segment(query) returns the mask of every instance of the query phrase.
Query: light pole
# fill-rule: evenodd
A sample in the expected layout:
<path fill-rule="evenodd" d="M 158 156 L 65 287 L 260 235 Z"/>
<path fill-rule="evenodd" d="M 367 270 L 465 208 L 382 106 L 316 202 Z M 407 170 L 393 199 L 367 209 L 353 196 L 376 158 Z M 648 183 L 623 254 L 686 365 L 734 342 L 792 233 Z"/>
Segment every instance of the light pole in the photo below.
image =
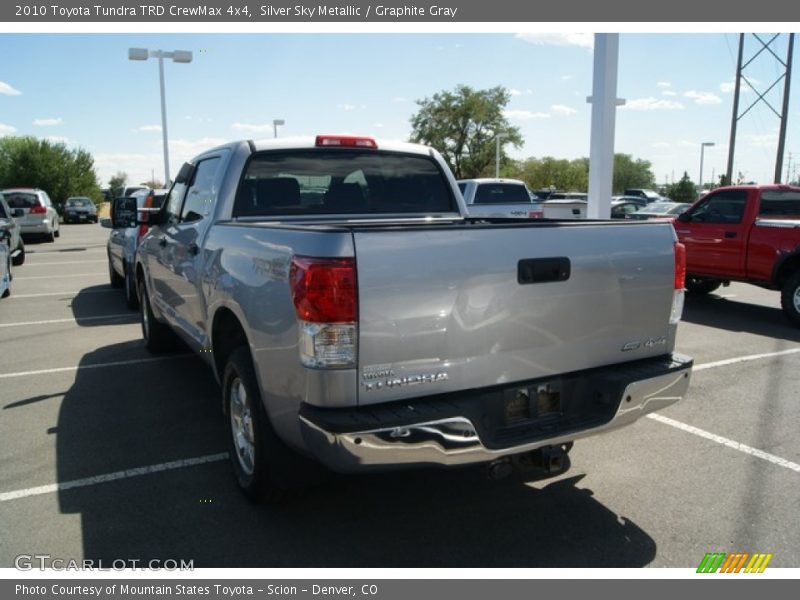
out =
<path fill-rule="evenodd" d="M 502 133 L 498 133 L 496 136 L 496 163 L 495 178 L 499 178 L 500 154 L 501 140 L 508 137 L 508 134 Z"/>
<path fill-rule="evenodd" d="M 711 147 L 716 144 L 713 142 L 702 142 L 701 145 L 700 166 L 699 173 L 699 177 L 698 186 L 701 194 L 703 190 L 703 171 L 704 153 L 705 147 Z"/>
<path fill-rule="evenodd" d="M 278 138 L 277 137 L 278 126 L 282 126 L 285 125 L 285 120 L 281 119 L 274 119 L 273 122 L 274 134 L 274 138 Z"/>
<path fill-rule="evenodd" d="M 164 72 L 163 59 L 168 58 L 177 63 L 189 63 L 193 60 L 191 51 L 176 50 L 170 52 L 159 50 L 152 50 L 141 48 L 129 48 L 129 60 L 146 60 L 151 57 L 159 58 L 160 99 L 161 105 L 163 148 L 165 177 L 165 186 L 169 186 L 170 181 L 168 143 L 168 136 L 166 114 Z"/>

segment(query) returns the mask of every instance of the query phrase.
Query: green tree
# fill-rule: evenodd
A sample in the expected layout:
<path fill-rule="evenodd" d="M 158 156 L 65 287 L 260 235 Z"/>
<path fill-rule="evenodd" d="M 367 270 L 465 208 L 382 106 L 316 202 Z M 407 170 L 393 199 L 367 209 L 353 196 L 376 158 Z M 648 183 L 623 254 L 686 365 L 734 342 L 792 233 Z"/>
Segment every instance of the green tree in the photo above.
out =
<path fill-rule="evenodd" d="M 562 190 L 586 192 L 588 185 L 588 159 L 583 158 L 571 160 L 550 157 L 536 158 L 531 157 L 521 162 L 515 163 L 516 172 L 513 176 L 525 181 L 531 189 L 554 188 Z"/>
<path fill-rule="evenodd" d="M 116 197 L 120 195 L 123 191 L 128 179 L 128 175 L 124 172 L 120 171 L 110 178 L 108 186 L 112 197 Z"/>
<path fill-rule="evenodd" d="M 650 162 L 642 159 L 635 159 L 630 155 L 617 153 L 614 157 L 613 191 L 620 194 L 624 193 L 625 189 L 632 188 L 651 188 L 655 187 L 655 176 L 652 170 L 652 166 Z"/>
<path fill-rule="evenodd" d="M 98 184 L 92 156 L 87 152 L 81 149 L 68 150 L 64 143 L 54 143 L 28 136 L 26 137 L 8 137 L 0 139 L 0 186 L 5 187 L 19 186 L 24 187 L 35 187 L 46 191 L 55 203 L 61 204 L 70 196 L 87 196 L 99 203 L 103 197 Z"/>
<path fill-rule="evenodd" d="M 696 185 L 690 179 L 687 172 L 684 172 L 683 177 L 676 183 L 667 186 L 666 191 L 666 195 L 674 201 L 687 203 L 694 202 L 697 198 Z"/>
<path fill-rule="evenodd" d="M 411 141 L 430 145 L 442 153 L 457 178 L 469 178 L 493 174 L 496 155 L 496 139 L 499 134 L 503 136 L 501 147 L 508 144 L 519 147 L 523 144 L 519 129 L 510 125 L 502 112 L 512 96 L 504 87 L 500 86 L 485 90 L 475 90 L 468 86 L 460 85 L 453 91 L 442 91 L 417 102 L 419 110 L 411 119 L 412 128 Z M 505 161 L 505 153 L 501 150 L 501 162 Z"/>

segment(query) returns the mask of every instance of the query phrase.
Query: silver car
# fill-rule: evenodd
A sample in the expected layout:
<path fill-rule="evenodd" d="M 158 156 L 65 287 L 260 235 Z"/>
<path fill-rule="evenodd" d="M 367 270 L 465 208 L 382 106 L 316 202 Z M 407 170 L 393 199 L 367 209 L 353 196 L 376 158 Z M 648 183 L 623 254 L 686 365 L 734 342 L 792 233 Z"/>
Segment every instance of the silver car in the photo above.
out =
<path fill-rule="evenodd" d="M 0 224 L 0 298 L 4 298 L 10 296 L 10 286 L 12 275 L 12 264 L 10 246 L 9 248 L 10 233 L 8 228 L 5 224 Z"/>
<path fill-rule="evenodd" d="M 113 227 L 111 219 L 101 219 L 101 226 L 112 229 L 107 245 L 109 276 L 110 282 L 113 287 L 123 287 L 127 306 L 135 311 L 139 307 L 137 290 L 133 273 L 134 257 L 140 241 L 149 229 L 147 225 L 142 225 L 131 227 Z M 169 190 L 162 189 L 141 188 L 128 195 L 137 199 L 137 208 L 151 207 L 155 208 L 160 206 Z"/>
<path fill-rule="evenodd" d="M 10 238 L 8 244 L 10 249 L 12 262 L 14 266 L 19 266 L 23 264 L 25 259 L 25 247 L 20 232 L 20 227 L 15 220 L 24 214 L 22 209 L 11 209 L 5 200 L 4 196 L 0 193 L 0 227 L 7 227 Z"/>
<path fill-rule="evenodd" d="M 16 220 L 20 226 L 22 235 L 31 235 L 44 236 L 47 241 L 52 242 L 60 235 L 59 226 L 59 217 L 48 194 L 43 190 L 35 188 L 10 188 L 1 191 L 11 209 L 22 209 L 23 215 Z"/>

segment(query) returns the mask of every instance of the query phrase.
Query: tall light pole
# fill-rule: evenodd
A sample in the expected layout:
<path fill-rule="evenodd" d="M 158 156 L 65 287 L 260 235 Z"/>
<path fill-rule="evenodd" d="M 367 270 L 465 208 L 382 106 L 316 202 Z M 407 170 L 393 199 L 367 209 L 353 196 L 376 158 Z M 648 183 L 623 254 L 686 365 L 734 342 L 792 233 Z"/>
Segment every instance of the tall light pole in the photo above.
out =
<path fill-rule="evenodd" d="M 705 148 L 714 146 L 716 144 L 713 142 L 702 142 L 701 146 L 700 165 L 698 186 L 701 194 L 703 189 L 703 174 L 704 152 Z"/>
<path fill-rule="evenodd" d="M 274 119 L 273 122 L 274 134 L 274 138 L 278 138 L 277 137 L 278 126 L 282 126 L 285 125 L 285 120 L 281 119 Z"/>
<path fill-rule="evenodd" d="M 502 133 L 498 133 L 496 136 L 496 163 L 495 178 L 499 178 L 500 154 L 501 140 L 508 137 L 508 134 Z"/>
<path fill-rule="evenodd" d="M 166 116 L 165 85 L 163 59 L 168 58 L 177 63 L 189 63 L 193 60 L 191 51 L 176 50 L 170 52 L 159 50 L 150 50 L 142 48 L 129 48 L 129 60 L 146 60 L 151 57 L 159 58 L 160 99 L 161 103 L 162 129 L 165 181 L 165 186 L 169 186 L 170 181 L 167 124 Z"/>

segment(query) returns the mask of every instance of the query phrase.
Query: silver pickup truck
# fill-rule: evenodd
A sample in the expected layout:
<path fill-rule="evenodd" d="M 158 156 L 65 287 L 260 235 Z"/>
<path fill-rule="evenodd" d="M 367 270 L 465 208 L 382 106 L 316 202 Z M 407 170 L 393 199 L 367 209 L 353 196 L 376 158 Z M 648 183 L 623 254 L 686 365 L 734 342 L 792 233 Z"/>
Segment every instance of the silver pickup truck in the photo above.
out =
<path fill-rule="evenodd" d="M 233 143 L 207 151 L 183 166 L 160 212 L 149 215 L 150 232 L 142 239 L 135 261 L 144 343 L 153 353 L 169 349 L 175 333 L 211 365 L 220 381 L 230 440 L 231 461 L 241 487 L 252 497 L 271 501 L 284 495 L 321 464 L 333 471 L 352 472 L 415 466 L 485 464 L 490 474 L 503 475 L 516 464 L 558 473 L 574 440 L 621 427 L 679 400 L 688 388 L 692 360 L 672 352 L 683 299 L 684 255 L 670 223 L 469 219 L 454 178 L 439 153 L 427 147 L 349 136 L 319 136 L 315 139 Z"/>

